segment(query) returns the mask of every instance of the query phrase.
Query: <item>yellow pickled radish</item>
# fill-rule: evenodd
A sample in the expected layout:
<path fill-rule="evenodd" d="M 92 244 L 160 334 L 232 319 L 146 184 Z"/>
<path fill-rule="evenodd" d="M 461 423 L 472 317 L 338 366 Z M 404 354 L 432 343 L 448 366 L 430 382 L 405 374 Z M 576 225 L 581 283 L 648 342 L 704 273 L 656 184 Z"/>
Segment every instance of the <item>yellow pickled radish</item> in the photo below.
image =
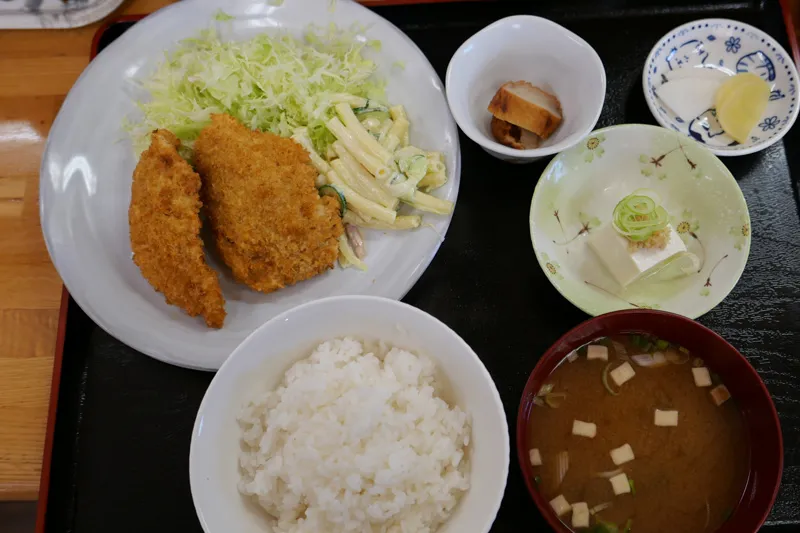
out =
<path fill-rule="evenodd" d="M 723 130 L 731 137 L 739 143 L 747 142 L 751 130 L 757 125 L 765 111 L 768 102 L 771 89 L 768 83 L 755 74 L 745 73 L 730 78 L 721 86 L 716 95 L 717 118 Z"/>
<path fill-rule="evenodd" d="M 755 74 L 747 72 L 728 77 L 720 86 L 715 93 L 715 107 L 719 108 L 723 103 L 737 88 L 747 84 L 754 83 L 754 84 L 765 83 L 761 77 Z"/>

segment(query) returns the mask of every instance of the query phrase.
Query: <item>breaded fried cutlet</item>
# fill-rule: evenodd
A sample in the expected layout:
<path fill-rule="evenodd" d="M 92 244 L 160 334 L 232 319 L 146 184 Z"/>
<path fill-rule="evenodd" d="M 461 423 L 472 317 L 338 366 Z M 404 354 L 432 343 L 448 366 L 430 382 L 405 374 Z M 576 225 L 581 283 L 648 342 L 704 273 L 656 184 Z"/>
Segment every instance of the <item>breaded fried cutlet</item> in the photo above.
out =
<path fill-rule="evenodd" d="M 181 307 L 191 316 L 202 315 L 208 327 L 221 328 L 226 315 L 223 297 L 217 273 L 206 264 L 202 241 L 199 235 L 201 224 L 199 213 L 202 205 L 200 199 L 201 178 L 178 153 L 179 139 L 168 130 L 158 130 L 152 133 L 150 146 L 141 156 L 133 175 L 132 193 L 129 211 L 130 236 L 134 262 L 138 265 L 143 275 L 156 290 L 164 294 L 167 303 Z"/>
<path fill-rule="evenodd" d="M 317 275 L 333 267 L 338 255 L 338 239 L 344 232 L 337 201 L 329 197 L 320 198 L 314 183 L 318 173 L 311 164 L 308 152 L 295 142 L 270 133 L 252 131 L 229 115 L 212 115 L 212 123 L 203 129 L 194 145 L 194 156 L 197 170 L 203 178 L 203 199 L 221 258 L 230 267 L 235 278 L 255 290 L 268 293 Z"/>

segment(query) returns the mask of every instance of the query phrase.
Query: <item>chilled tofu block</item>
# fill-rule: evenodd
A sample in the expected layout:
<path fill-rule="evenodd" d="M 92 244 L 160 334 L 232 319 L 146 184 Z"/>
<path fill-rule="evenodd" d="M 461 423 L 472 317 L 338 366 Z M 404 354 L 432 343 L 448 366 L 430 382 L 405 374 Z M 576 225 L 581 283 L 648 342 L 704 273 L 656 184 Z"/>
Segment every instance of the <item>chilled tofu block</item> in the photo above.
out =
<path fill-rule="evenodd" d="M 589 345 L 587 348 L 587 360 L 601 360 L 608 361 L 608 347 L 601 345 Z"/>
<path fill-rule="evenodd" d="M 655 410 L 654 421 L 655 425 L 665 427 L 674 426 L 678 426 L 678 411 L 675 410 L 663 411 L 657 409 Z"/>
<path fill-rule="evenodd" d="M 612 486 L 615 495 L 619 495 L 631 492 L 630 484 L 626 474 L 622 473 L 613 477 L 609 480 Z"/>
<path fill-rule="evenodd" d="M 708 387 L 712 385 L 712 382 L 709 370 L 705 367 L 700 367 L 696 368 L 692 368 L 693 375 L 696 386 L 701 387 Z"/>
<path fill-rule="evenodd" d="M 562 516 L 571 510 L 571 506 L 563 495 L 558 496 L 549 502 L 551 506 L 558 516 Z"/>
<path fill-rule="evenodd" d="M 623 385 L 623 384 L 631 379 L 635 376 L 635 372 L 632 367 L 628 362 L 624 362 L 624 363 L 615 369 L 610 372 L 609 374 L 618 387 Z"/>
<path fill-rule="evenodd" d="M 717 387 L 713 388 L 710 392 L 712 399 L 717 406 L 721 405 L 731 397 L 731 396 L 727 388 L 723 385 L 718 385 Z"/>
<path fill-rule="evenodd" d="M 534 448 L 529 451 L 529 456 L 530 462 L 532 466 L 542 466 L 542 461 L 539 449 Z"/>
<path fill-rule="evenodd" d="M 631 446 L 627 443 L 622 446 L 616 449 L 612 449 L 610 453 L 613 463 L 618 466 L 630 461 L 634 460 L 634 455 Z"/>
<path fill-rule="evenodd" d="M 573 435 L 581 436 L 590 438 L 594 438 L 596 435 L 596 426 L 594 423 L 590 423 L 577 420 L 573 420 L 573 426 L 572 431 Z"/>
<path fill-rule="evenodd" d="M 590 514 L 587 502 L 578 502 L 573 504 L 572 505 L 572 525 L 573 529 L 582 528 L 589 528 Z"/>
<path fill-rule="evenodd" d="M 606 224 L 591 234 L 587 242 L 600 261 L 621 286 L 625 287 L 643 275 L 648 271 L 674 255 L 687 250 L 683 241 L 671 225 L 666 225 L 669 236 L 668 244 L 662 249 L 656 248 L 638 248 L 632 251 L 629 247 L 629 241 L 617 233 L 612 224 Z"/>

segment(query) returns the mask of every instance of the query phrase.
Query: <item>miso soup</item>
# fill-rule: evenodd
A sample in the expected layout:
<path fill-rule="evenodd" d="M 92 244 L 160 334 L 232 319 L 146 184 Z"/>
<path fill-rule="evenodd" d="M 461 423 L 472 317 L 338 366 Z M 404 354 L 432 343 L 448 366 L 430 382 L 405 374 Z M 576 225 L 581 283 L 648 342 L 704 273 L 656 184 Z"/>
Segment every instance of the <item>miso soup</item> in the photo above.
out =
<path fill-rule="evenodd" d="M 529 424 L 530 459 L 539 491 L 571 530 L 601 533 L 713 532 L 727 520 L 741 497 L 748 474 L 748 446 L 741 415 L 721 380 L 703 362 L 702 355 L 645 334 L 631 334 L 598 339 L 570 354 L 552 373 L 536 397 Z"/>

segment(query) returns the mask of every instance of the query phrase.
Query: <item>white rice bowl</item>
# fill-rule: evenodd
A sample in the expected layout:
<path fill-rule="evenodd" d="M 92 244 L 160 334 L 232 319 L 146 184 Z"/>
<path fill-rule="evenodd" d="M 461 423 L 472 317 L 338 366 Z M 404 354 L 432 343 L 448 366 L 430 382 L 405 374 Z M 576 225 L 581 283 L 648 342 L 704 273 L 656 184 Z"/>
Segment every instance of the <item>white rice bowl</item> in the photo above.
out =
<path fill-rule="evenodd" d="M 242 439 L 245 428 L 239 420 L 244 407 L 267 392 L 277 390 L 291 367 L 311 354 L 325 340 L 347 337 L 370 340 L 368 352 L 375 348 L 381 355 L 390 346 L 428 357 L 435 363 L 435 392 L 452 407 L 456 405 L 469 417 L 469 444 L 463 449 L 471 487 L 456 494 L 457 504 L 435 533 L 489 533 L 501 503 L 508 475 L 510 448 L 507 415 L 491 376 L 475 352 L 449 327 L 429 314 L 402 302 L 376 297 L 348 295 L 311 301 L 282 314 L 261 326 L 233 352 L 213 378 L 200 405 L 193 429 L 189 457 L 189 482 L 198 520 L 205 533 L 277 533 L 278 521 L 259 504 L 257 496 L 241 494 L 240 485 L 248 482 L 240 463 L 242 452 L 252 452 Z M 377 345 L 377 340 L 386 343 L 383 348 Z M 327 533 L 323 527 L 317 533 Z"/>
<path fill-rule="evenodd" d="M 309 357 L 292 365 L 275 391 L 260 391 L 243 409 L 238 418 L 242 429 L 241 476 L 239 492 L 254 499 L 274 520 L 274 531 L 282 533 L 340 532 L 381 533 L 433 532 L 448 519 L 462 494 L 469 489 L 469 464 L 467 450 L 470 440 L 470 424 L 466 413 L 437 396 L 441 388 L 435 379 L 435 366 L 429 358 L 396 348 L 388 349 L 382 345 L 371 351 L 352 337 L 322 342 Z"/>

